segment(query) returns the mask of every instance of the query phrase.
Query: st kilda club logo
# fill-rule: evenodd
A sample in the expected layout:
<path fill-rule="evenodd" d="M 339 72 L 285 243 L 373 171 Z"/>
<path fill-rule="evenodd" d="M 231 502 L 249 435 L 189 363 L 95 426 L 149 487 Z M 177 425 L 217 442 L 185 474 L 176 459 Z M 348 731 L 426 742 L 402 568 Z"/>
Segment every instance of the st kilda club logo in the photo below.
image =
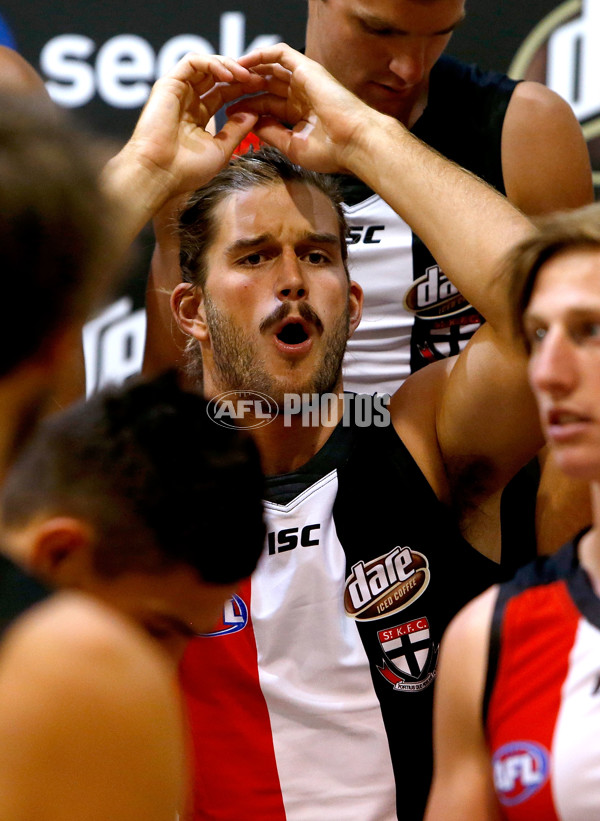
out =
<path fill-rule="evenodd" d="M 600 4 L 597 0 L 568 0 L 559 5 L 538 24 L 525 40 L 515 56 L 508 72 L 512 78 L 541 82 L 562 96 L 571 106 L 581 125 L 590 153 L 596 187 L 600 186 Z"/>

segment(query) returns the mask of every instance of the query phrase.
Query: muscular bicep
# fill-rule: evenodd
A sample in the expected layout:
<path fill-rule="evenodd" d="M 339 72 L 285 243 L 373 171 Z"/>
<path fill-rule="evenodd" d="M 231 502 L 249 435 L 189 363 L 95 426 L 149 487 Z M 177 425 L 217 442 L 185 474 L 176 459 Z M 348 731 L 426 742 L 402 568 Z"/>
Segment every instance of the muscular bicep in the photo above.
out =
<path fill-rule="evenodd" d="M 425 817 L 425 821 L 496 821 L 499 817 L 491 776 L 491 767 L 482 724 L 482 702 L 487 664 L 487 651 L 491 617 L 497 589 L 492 588 L 464 608 L 453 621 L 446 632 L 442 644 L 439 669 L 435 687 L 434 730 L 434 778 Z"/>
<path fill-rule="evenodd" d="M 504 486 L 517 470 L 531 459 L 543 444 L 537 408 L 527 380 L 527 357 L 519 342 L 511 339 L 509 333 L 499 334 L 487 323 L 474 336 L 464 351 L 449 364 L 445 389 L 440 394 L 436 423 L 440 450 L 455 501 L 466 510 L 485 501 Z"/>
<path fill-rule="evenodd" d="M 541 84 L 525 81 L 517 86 L 510 101 L 502 132 L 502 165 L 506 190 L 509 200 L 529 216 L 534 216 L 577 207 L 590 203 L 594 198 L 589 153 L 580 127 L 569 105 L 558 95 Z"/>

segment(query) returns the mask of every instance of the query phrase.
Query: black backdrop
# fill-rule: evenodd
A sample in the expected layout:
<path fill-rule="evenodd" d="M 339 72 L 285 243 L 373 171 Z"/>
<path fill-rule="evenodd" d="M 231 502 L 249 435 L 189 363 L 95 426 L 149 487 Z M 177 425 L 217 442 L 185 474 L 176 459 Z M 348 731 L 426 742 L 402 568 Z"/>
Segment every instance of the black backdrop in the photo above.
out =
<path fill-rule="evenodd" d="M 273 40 L 283 39 L 298 47 L 302 45 L 306 0 L 279 0 L 207 2 L 164 4 L 116 0 L 61 0 L 60 4 L 41 0 L 3 0 L 0 10 L 5 26 L 3 41 L 14 46 L 42 73 L 58 101 L 74 109 L 83 120 L 105 134 L 124 138 L 128 133 L 159 69 L 191 47 L 235 55 L 247 49 L 257 37 L 271 36 Z M 599 105 L 586 110 L 583 122 L 600 121 L 600 71 L 592 71 L 593 52 L 600 53 L 600 13 L 598 0 L 527 0 L 469 0 L 467 20 L 456 33 L 448 51 L 461 58 L 479 63 L 484 67 L 507 71 L 520 48 L 533 31 L 539 35 L 549 14 L 557 18 L 554 29 L 583 18 L 584 35 L 573 39 L 573 49 L 578 49 L 578 72 L 588 63 L 587 82 L 595 75 Z M 572 77 L 573 87 L 582 85 L 579 77 Z M 539 69 L 534 79 L 547 80 Z"/>

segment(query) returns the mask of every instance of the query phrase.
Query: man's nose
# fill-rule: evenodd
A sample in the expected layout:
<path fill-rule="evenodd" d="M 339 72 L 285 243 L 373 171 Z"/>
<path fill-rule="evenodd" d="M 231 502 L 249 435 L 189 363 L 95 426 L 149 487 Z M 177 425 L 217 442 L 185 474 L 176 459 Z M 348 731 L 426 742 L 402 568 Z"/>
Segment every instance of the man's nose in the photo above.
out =
<path fill-rule="evenodd" d="M 281 258 L 280 269 L 276 286 L 279 299 L 283 301 L 290 300 L 306 299 L 308 296 L 308 285 L 306 277 L 303 273 L 301 264 L 295 253 L 284 253 Z"/>
<path fill-rule="evenodd" d="M 419 83 L 425 78 L 425 42 L 420 38 L 411 38 L 402 43 L 402 47 L 392 54 L 389 64 L 389 69 L 407 85 L 414 85 Z"/>
<path fill-rule="evenodd" d="M 560 396 L 567 395 L 574 387 L 577 381 L 576 363 L 574 358 L 573 343 L 561 329 L 548 329 L 543 339 L 531 355 L 529 367 L 529 374 L 530 382 L 534 390 L 553 396 Z"/>

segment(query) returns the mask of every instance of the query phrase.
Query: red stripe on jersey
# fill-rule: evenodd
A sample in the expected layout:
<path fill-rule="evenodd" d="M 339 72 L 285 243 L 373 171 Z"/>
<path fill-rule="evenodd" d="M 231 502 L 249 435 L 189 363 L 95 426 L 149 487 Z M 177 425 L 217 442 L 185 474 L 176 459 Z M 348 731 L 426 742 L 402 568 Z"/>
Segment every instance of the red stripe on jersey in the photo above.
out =
<path fill-rule="evenodd" d="M 269 716 L 259 683 L 256 644 L 250 617 L 245 627 L 238 632 L 218 637 L 203 637 L 192 640 L 182 662 L 180 674 L 192 739 L 193 755 L 193 797 L 194 811 L 190 817 L 197 821 L 243 819 L 247 821 L 286 821 L 276 764 Z M 248 581 L 240 589 L 239 594 L 246 604 L 250 613 L 251 587 Z"/>
<path fill-rule="evenodd" d="M 551 754 L 554 729 L 561 702 L 561 689 L 568 672 L 569 654 L 574 642 L 580 615 L 571 600 L 563 581 L 528 589 L 511 599 L 507 604 L 502 625 L 502 638 L 497 677 L 488 711 L 487 732 L 492 755 L 511 742 L 530 742 L 541 745 Z M 519 803 L 502 807 L 504 817 L 510 821 L 558 821 L 559 817 L 555 808 L 548 778 L 542 789 L 534 790 L 532 795 Z"/>

